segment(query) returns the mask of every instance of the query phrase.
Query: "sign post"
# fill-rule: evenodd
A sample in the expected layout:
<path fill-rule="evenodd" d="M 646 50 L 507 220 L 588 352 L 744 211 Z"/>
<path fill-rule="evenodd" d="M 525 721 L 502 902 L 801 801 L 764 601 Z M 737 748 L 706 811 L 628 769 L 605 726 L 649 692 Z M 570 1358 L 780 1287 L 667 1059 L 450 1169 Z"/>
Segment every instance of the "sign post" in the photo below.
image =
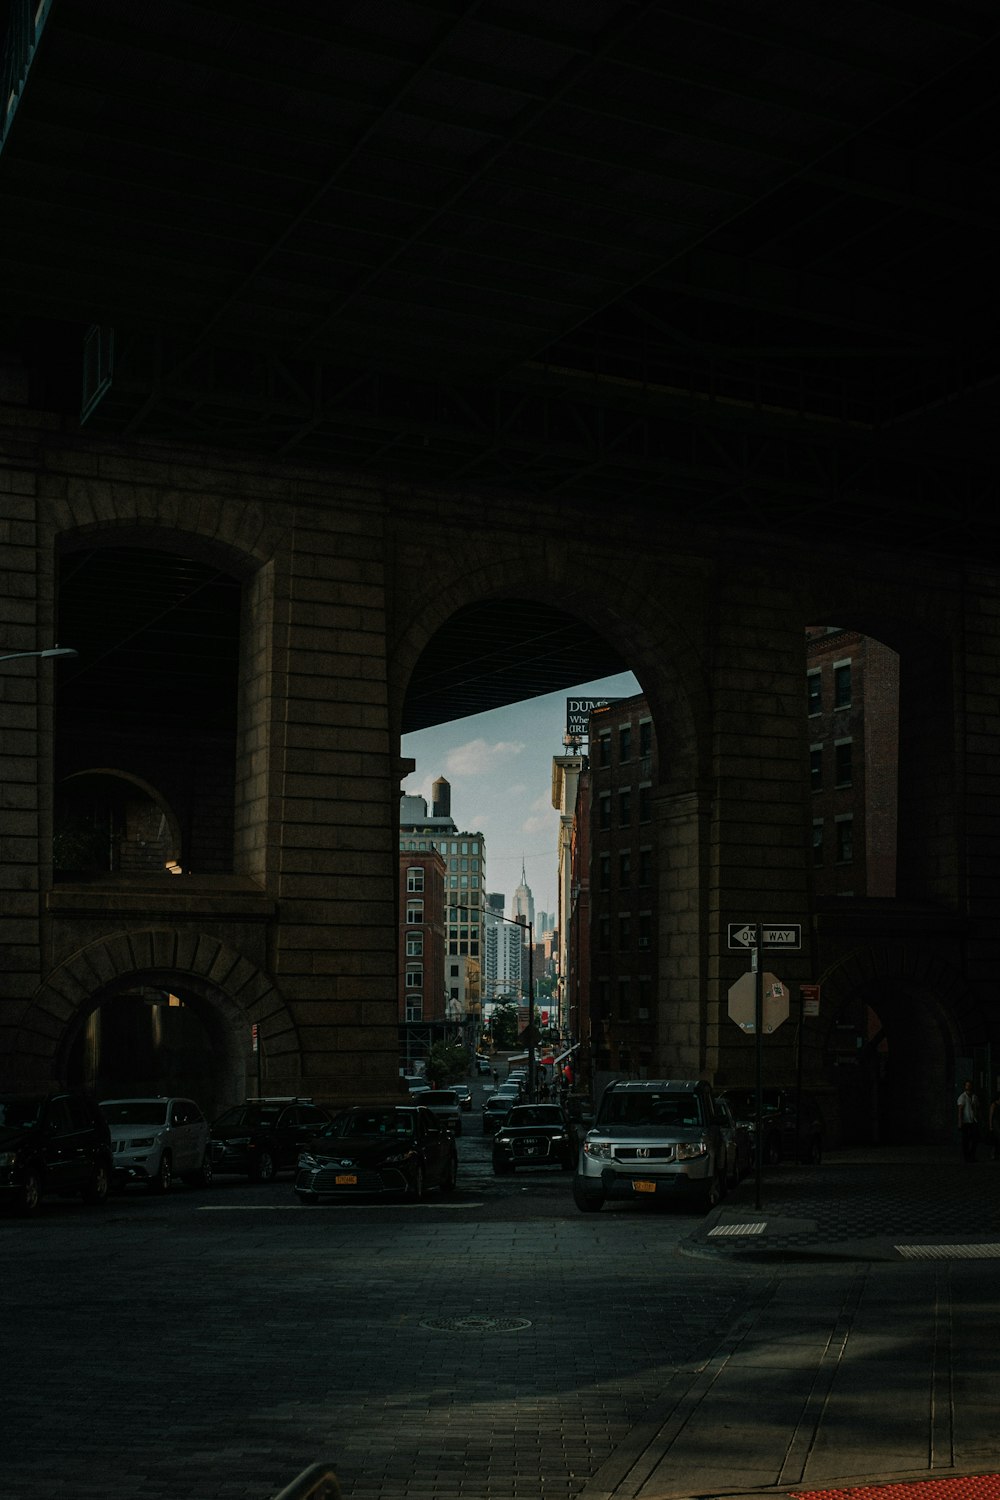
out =
<path fill-rule="evenodd" d="M 781 993 L 773 995 L 783 1012 L 772 1016 L 769 1031 L 787 1019 L 787 989 L 771 975 L 765 976 L 763 970 L 763 950 L 768 949 L 799 950 L 801 946 L 802 924 L 776 923 L 766 926 L 761 921 L 728 923 L 727 932 L 728 947 L 732 951 L 748 951 L 751 956 L 751 970 L 754 980 L 754 1023 L 756 1059 L 755 1186 L 755 1210 L 761 1210 L 763 1118 L 763 1046 L 765 977 L 774 983 L 773 987 Z"/>

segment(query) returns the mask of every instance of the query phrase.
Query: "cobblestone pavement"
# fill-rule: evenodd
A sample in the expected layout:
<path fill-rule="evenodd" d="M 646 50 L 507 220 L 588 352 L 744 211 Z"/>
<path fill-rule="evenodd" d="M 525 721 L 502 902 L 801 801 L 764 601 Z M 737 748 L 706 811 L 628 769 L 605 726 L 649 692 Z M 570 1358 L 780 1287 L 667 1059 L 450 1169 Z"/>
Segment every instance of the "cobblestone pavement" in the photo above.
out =
<path fill-rule="evenodd" d="M 862 1199 L 886 1218 L 920 1210 L 916 1197 L 895 1207 L 899 1163 L 830 1163 L 818 1169 L 779 1169 L 767 1178 L 765 1208 L 781 1208 L 787 1265 L 710 1250 L 711 1227 L 753 1210 L 753 1185 L 746 1183 L 710 1218 L 636 1204 L 580 1216 L 563 1175 L 492 1179 L 481 1142 L 464 1140 L 461 1193 L 411 1208 L 301 1208 L 285 1178 L 264 1188 L 225 1183 L 205 1194 L 178 1187 L 163 1201 L 136 1194 L 97 1211 L 52 1204 L 35 1223 L 0 1220 L 4 1355 L 0 1383 L 0 1492 L 5 1500 L 161 1500 L 265 1500 L 310 1462 L 331 1460 L 347 1497 L 633 1497 L 726 1493 L 883 1475 L 942 1473 L 998 1461 L 993 1394 L 997 1383 L 995 1270 L 986 1263 L 796 1262 L 796 1233 L 821 1249 L 814 1224 L 836 1232 Z M 949 1232 L 964 1219 L 944 1187 L 951 1176 L 966 1183 L 964 1223 L 993 1185 L 985 1163 L 981 1187 L 942 1163 L 939 1179 L 925 1181 L 924 1217 L 936 1203 Z"/>

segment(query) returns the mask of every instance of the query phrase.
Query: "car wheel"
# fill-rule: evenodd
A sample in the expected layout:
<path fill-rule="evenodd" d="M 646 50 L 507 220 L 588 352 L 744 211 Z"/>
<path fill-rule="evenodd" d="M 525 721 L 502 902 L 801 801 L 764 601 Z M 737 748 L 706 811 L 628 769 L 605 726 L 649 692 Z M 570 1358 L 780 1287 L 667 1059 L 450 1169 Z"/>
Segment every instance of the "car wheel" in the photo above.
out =
<path fill-rule="evenodd" d="M 494 1158 L 493 1163 L 493 1170 L 495 1175 L 511 1175 L 514 1171 L 514 1166 L 511 1162 L 501 1159 Z"/>
<path fill-rule="evenodd" d="M 164 1194 L 169 1190 L 172 1182 L 172 1165 L 170 1156 L 168 1152 L 162 1152 L 158 1170 L 150 1180 L 150 1190 L 157 1194 Z"/>
<path fill-rule="evenodd" d="M 264 1150 L 259 1153 L 251 1173 L 252 1180 L 259 1182 L 269 1182 L 274 1178 L 276 1171 L 276 1165 L 273 1155 L 268 1151 Z"/>
<path fill-rule="evenodd" d="M 604 1193 L 586 1193 L 574 1184 L 573 1196 L 577 1207 L 584 1212 L 598 1212 L 604 1207 Z"/>
<path fill-rule="evenodd" d="M 807 1164 L 814 1165 L 820 1164 L 822 1157 L 822 1144 L 819 1135 L 814 1135 L 810 1140 L 805 1159 Z"/>
<path fill-rule="evenodd" d="M 452 1153 L 449 1158 L 440 1187 L 442 1193 L 449 1193 L 455 1190 L 457 1183 L 458 1162 L 456 1153 Z"/>
<path fill-rule="evenodd" d="M 460 1117 L 456 1122 L 455 1131 L 455 1135 L 462 1135 L 462 1122 Z"/>
<path fill-rule="evenodd" d="M 721 1170 L 717 1169 L 714 1173 L 703 1194 L 703 1208 L 707 1212 L 718 1206 L 724 1198 L 726 1192 L 725 1173 L 724 1165 Z"/>
<path fill-rule="evenodd" d="M 39 1175 L 34 1169 L 28 1168 L 25 1173 L 17 1198 L 17 1211 L 24 1216 L 30 1216 L 36 1214 L 40 1209 L 42 1194 L 41 1180 Z"/>
<path fill-rule="evenodd" d="M 764 1157 L 764 1162 L 768 1165 L 776 1165 L 780 1163 L 781 1159 L 781 1146 L 780 1139 L 776 1134 L 768 1137 L 765 1144 Z"/>
<path fill-rule="evenodd" d="M 91 1204 L 100 1204 L 106 1199 L 110 1185 L 110 1173 L 105 1163 L 99 1161 L 95 1166 L 90 1179 L 82 1194 L 84 1202 Z"/>
<path fill-rule="evenodd" d="M 214 1175 L 211 1161 L 207 1153 L 198 1171 L 187 1175 L 186 1180 L 190 1185 L 198 1187 L 207 1187 L 212 1185 Z"/>
<path fill-rule="evenodd" d="M 426 1194 L 426 1180 L 424 1166 L 419 1162 L 416 1168 L 411 1191 L 411 1195 L 414 1200 L 418 1202 L 424 1201 Z"/>
<path fill-rule="evenodd" d="M 295 1194 L 303 1205 L 317 1205 L 320 1201 L 317 1195 L 300 1191 Z"/>

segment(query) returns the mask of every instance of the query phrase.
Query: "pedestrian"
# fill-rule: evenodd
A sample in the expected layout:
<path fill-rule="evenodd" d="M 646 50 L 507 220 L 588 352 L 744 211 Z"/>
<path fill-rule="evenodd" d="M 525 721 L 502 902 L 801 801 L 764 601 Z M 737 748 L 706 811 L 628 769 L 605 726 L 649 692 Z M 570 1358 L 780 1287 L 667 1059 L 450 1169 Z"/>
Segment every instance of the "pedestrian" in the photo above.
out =
<path fill-rule="evenodd" d="M 990 1136 L 991 1152 L 991 1160 L 995 1161 L 1000 1160 L 1000 1081 L 998 1081 L 998 1087 L 990 1106 L 988 1120 L 988 1127 Z"/>
<path fill-rule="evenodd" d="M 499 1084 L 499 1075 L 498 1070 L 494 1067 L 492 1071 L 493 1082 L 495 1087 Z"/>
<path fill-rule="evenodd" d="M 971 1080 L 967 1080 L 957 1101 L 958 1125 L 961 1135 L 963 1161 L 975 1162 L 979 1130 L 979 1103 Z"/>

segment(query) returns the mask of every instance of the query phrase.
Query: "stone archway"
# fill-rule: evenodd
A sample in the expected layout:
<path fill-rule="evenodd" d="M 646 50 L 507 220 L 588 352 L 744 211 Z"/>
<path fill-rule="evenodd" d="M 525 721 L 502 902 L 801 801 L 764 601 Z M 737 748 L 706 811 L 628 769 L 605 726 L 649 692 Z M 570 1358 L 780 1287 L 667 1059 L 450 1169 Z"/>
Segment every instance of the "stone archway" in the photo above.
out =
<path fill-rule="evenodd" d="M 261 1080 L 271 1092 L 299 1092 L 302 1070 L 301 1045 L 297 1027 L 273 979 L 252 962 L 222 940 L 205 933 L 149 928 L 106 936 L 77 951 L 46 977 L 20 1019 L 8 1063 L 20 1086 L 67 1082 L 73 1050 L 88 1017 L 106 1002 L 146 986 L 185 994 L 210 1019 L 218 1070 L 209 1107 L 219 1108 L 257 1090 L 251 1028 L 255 1026 L 264 1061 Z"/>
<path fill-rule="evenodd" d="M 843 1144 L 946 1144 L 954 1140 L 955 1060 L 971 1047 L 983 1024 L 966 981 L 947 956 L 930 952 L 917 957 L 911 948 L 889 943 L 858 948 L 829 966 L 822 978 L 822 1008 L 820 1024 L 813 1033 L 814 1054 L 809 1071 L 811 1076 L 825 1075 L 835 1122 L 835 1138 Z"/>

